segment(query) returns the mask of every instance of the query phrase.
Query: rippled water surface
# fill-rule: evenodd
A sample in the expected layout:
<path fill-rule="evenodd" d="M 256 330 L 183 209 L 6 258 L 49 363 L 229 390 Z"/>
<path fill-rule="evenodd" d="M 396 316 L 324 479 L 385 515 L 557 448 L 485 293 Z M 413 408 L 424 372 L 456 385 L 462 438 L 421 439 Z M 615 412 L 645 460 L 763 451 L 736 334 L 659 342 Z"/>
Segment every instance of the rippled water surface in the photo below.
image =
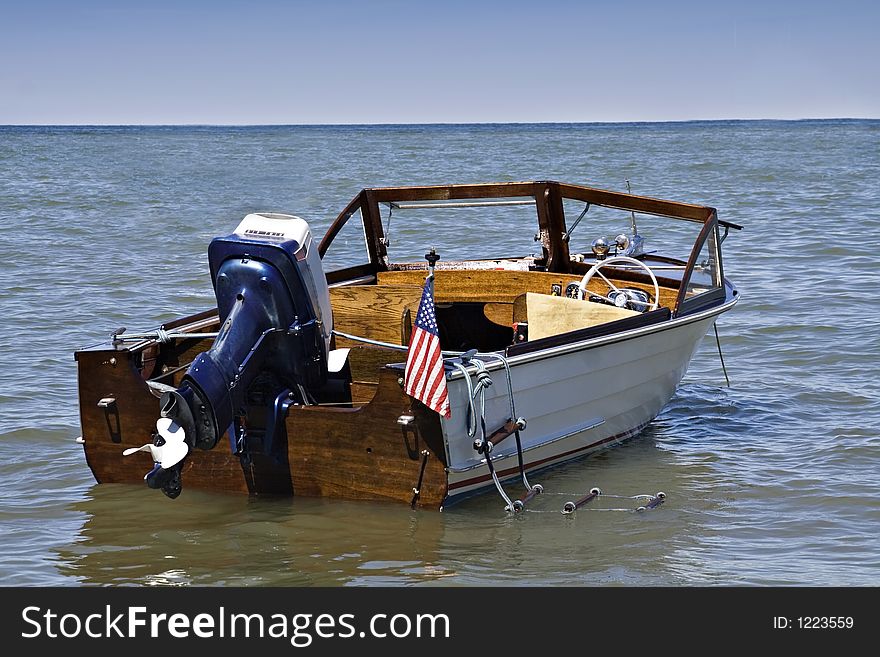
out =
<path fill-rule="evenodd" d="M 880 266 L 880 121 L 818 121 L 600 125 L 208 128 L 0 128 L 0 528 L 2 584 L 485 585 L 880 584 Z M 173 503 L 143 486 L 96 485 L 75 438 L 80 435 L 73 349 L 100 341 L 119 325 L 141 330 L 213 305 L 205 251 L 212 236 L 228 233 L 249 210 L 273 210 L 303 215 L 319 235 L 362 186 L 555 179 L 620 190 L 628 177 L 637 193 L 712 205 L 722 218 L 746 226 L 725 241 L 725 272 L 741 290 L 743 300 L 718 323 L 732 386 L 726 389 L 712 335 L 705 339 L 673 401 L 642 435 L 626 445 L 540 476 L 547 493 L 527 513 L 507 518 L 495 494 L 480 495 L 441 513 L 394 505 L 308 499 L 260 499 L 187 490 Z M 484 245 L 521 254 L 533 227 L 496 222 L 477 231 L 462 221 L 447 248 L 480 251 Z M 607 497 L 583 513 L 560 515 L 564 501 L 595 486 L 618 496 L 665 491 L 669 501 L 654 512 L 633 513 L 633 500 Z M 419 247 L 435 244 L 432 228 L 425 225 L 408 235 Z"/>

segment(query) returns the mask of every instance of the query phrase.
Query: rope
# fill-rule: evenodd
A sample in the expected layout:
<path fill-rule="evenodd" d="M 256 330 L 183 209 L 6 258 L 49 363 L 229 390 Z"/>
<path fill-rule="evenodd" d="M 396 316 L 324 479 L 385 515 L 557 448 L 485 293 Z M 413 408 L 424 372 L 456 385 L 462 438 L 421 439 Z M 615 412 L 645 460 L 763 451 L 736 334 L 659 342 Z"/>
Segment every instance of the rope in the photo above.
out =
<path fill-rule="evenodd" d="M 473 362 L 477 369 L 476 374 L 477 381 L 474 387 L 474 396 L 479 398 L 479 411 L 481 446 L 485 451 L 487 440 L 487 436 L 485 414 L 485 390 L 494 383 L 485 367 L 485 363 L 480 360 L 474 359 Z"/>
<path fill-rule="evenodd" d="M 483 362 L 477 359 L 471 359 L 470 363 L 476 367 L 476 385 L 472 384 L 470 372 L 463 363 L 457 362 L 452 365 L 462 372 L 467 389 L 468 409 L 466 421 L 469 438 L 475 438 L 477 433 L 477 420 L 479 416 L 481 429 L 481 437 L 479 447 L 479 451 L 485 448 L 486 440 L 485 417 L 485 389 L 494 384 Z M 480 410 L 478 416 L 475 402 L 479 396 Z M 475 449 L 478 447 L 475 440 Z"/>
<path fill-rule="evenodd" d="M 486 464 L 498 492 L 505 502 L 505 510 L 511 512 L 517 510 L 514 504 L 504 490 L 497 476 L 487 444 L 485 417 L 485 389 L 494 384 L 486 368 L 484 362 L 472 357 L 468 361 L 476 368 L 476 385 L 472 384 L 470 372 L 462 362 L 457 362 L 453 364 L 462 374 L 467 387 L 468 411 L 466 421 L 469 438 L 476 438 L 477 432 L 477 412 L 475 402 L 479 396 L 479 417 L 480 439 L 474 441 L 474 449 L 485 455 Z"/>
<path fill-rule="evenodd" d="M 395 205 L 392 201 L 388 204 L 389 210 L 387 221 L 387 225 L 383 239 L 384 239 L 384 244 L 386 247 L 390 246 L 390 236 L 391 224 L 393 209 Z"/>
<path fill-rule="evenodd" d="M 131 334 L 113 334 L 112 339 L 116 342 L 151 340 L 155 340 L 163 344 L 167 344 L 174 339 L 200 339 L 217 338 L 218 332 L 198 333 L 192 333 L 172 332 L 160 328 L 151 332 Z"/>
<path fill-rule="evenodd" d="M 508 387 L 508 393 L 511 419 L 515 421 L 519 418 L 516 413 L 515 403 L 512 386 L 512 380 L 509 363 L 506 357 L 498 353 L 479 354 L 483 358 L 494 358 L 500 361 L 505 369 Z"/>
<path fill-rule="evenodd" d="M 147 380 L 146 383 L 148 387 L 159 392 L 170 392 L 178 390 L 176 387 L 169 385 L 156 381 L 151 380 Z"/>
<path fill-rule="evenodd" d="M 508 382 L 510 382 L 509 364 L 505 356 L 498 352 L 479 352 L 474 350 L 464 351 L 457 351 L 443 350 L 441 353 L 444 358 L 457 358 L 469 353 L 472 357 L 471 362 L 477 358 L 492 358 L 501 361 L 507 370 L 508 376 Z M 407 345 L 403 345 L 376 340 L 347 333 L 339 330 L 333 329 L 332 334 L 336 336 L 351 340 L 402 352 L 407 352 L 409 348 Z M 514 405 L 511 403 L 511 412 L 514 419 L 516 418 Z M 460 370 L 464 373 L 468 370 Z"/>
<path fill-rule="evenodd" d="M 408 346 L 385 342 L 354 335 L 333 329 L 332 332 L 333 335 L 355 341 L 382 347 L 403 352 L 408 351 Z M 442 352 L 445 354 L 448 352 Z"/>
<path fill-rule="evenodd" d="M 515 438 L 517 449 L 517 455 L 521 478 L 526 490 L 530 492 L 535 488 L 540 488 L 539 492 L 543 492 L 543 487 L 538 484 L 533 487 L 528 480 L 525 470 L 520 432 L 520 427 L 525 428 L 525 420 L 517 415 L 513 390 L 510 366 L 507 358 L 499 353 L 491 353 L 483 355 L 483 357 L 490 357 L 501 361 L 506 373 L 511 419 L 518 424 L 515 433 Z"/>
<path fill-rule="evenodd" d="M 713 323 L 713 325 L 719 356 L 726 381 L 728 389 L 730 387 L 730 383 L 723 357 L 717 325 Z"/>
<path fill-rule="evenodd" d="M 336 336 L 354 341 L 403 352 L 408 351 L 408 346 L 376 340 L 347 333 L 339 330 L 333 329 L 332 334 Z M 488 357 L 502 359 L 505 357 L 499 353 L 493 352 L 457 351 L 444 350 L 441 352 L 444 358 L 453 357 L 459 357 L 470 352 L 476 357 L 484 358 Z"/>

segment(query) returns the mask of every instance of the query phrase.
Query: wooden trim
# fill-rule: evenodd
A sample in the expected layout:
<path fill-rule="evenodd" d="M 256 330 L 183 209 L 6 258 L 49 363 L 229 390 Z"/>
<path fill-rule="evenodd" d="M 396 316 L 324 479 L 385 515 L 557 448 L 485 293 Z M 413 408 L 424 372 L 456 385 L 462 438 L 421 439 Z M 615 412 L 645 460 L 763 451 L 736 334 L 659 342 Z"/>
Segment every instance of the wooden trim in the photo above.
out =
<path fill-rule="evenodd" d="M 682 310 L 682 305 L 685 300 L 688 287 L 696 262 L 711 231 L 715 229 L 717 220 L 717 216 L 712 209 L 712 213 L 701 229 L 687 262 L 685 269 L 682 275 L 681 283 L 673 312 L 673 316 L 678 316 Z"/>
<path fill-rule="evenodd" d="M 376 271 L 388 270 L 389 263 L 379 204 L 393 202 L 436 201 L 528 197 L 534 197 L 536 202 L 538 229 L 547 269 L 552 272 L 566 273 L 571 270 L 568 243 L 562 238 L 566 231 L 563 198 L 587 202 L 601 206 L 698 222 L 707 222 L 716 216 L 714 208 L 616 192 L 552 181 L 517 182 L 376 188 L 364 188 L 348 205 L 333 223 L 318 247 L 322 257 L 342 227 L 357 210 L 361 209 L 370 261 Z"/>
<path fill-rule="evenodd" d="M 605 207 L 688 220 L 702 223 L 708 221 L 715 212 L 714 208 L 703 206 L 603 190 L 564 183 L 558 183 L 559 189 L 563 198 L 578 200 Z"/>
<path fill-rule="evenodd" d="M 514 271 L 500 271 L 487 269 L 471 270 L 454 270 L 438 269 L 435 273 L 434 294 L 436 303 L 467 302 L 511 302 L 520 294 L 525 291 L 549 293 L 552 283 L 566 284 L 577 277 L 567 275 L 544 272 Z M 399 271 L 379 272 L 378 277 L 379 285 L 418 285 L 424 283 L 424 270 L 405 270 Z"/>
<path fill-rule="evenodd" d="M 319 244 L 318 249 L 320 257 L 323 258 L 330 245 L 340 231 L 348 221 L 361 207 L 363 199 L 363 194 L 359 193 L 355 198 L 351 200 L 344 210 L 340 213 L 330 226 Z"/>
<path fill-rule="evenodd" d="M 480 198 L 501 198 L 530 196 L 534 195 L 535 182 L 510 182 L 506 183 L 460 184 L 429 186 L 395 187 L 385 188 L 372 188 L 368 190 L 377 203 L 391 202 L 432 201 L 475 199 Z"/>
<path fill-rule="evenodd" d="M 386 270 L 388 266 L 388 258 L 387 249 L 384 241 L 385 237 L 380 212 L 372 190 L 366 189 L 362 191 L 363 198 L 361 208 L 363 217 L 367 243 L 371 261 L 376 267 L 377 271 Z"/>
<path fill-rule="evenodd" d="M 355 213 L 360 210 L 369 258 L 370 271 L 374 273 L 380 269 L 387 269 L 387 251 L 383 242 L 384 234 L 380 216 L 376 202 L 370 190 L 364 189 L 356 196 L 336 218 L 322 239 L 318 247 L 320 256 L 323 258 L 333 241 L 341 230 Z M 329 282 L 336 282 L 340 277 L 333 277 L 337 280 L 331 281 L 329 273 L 327 277 Z"/>
<path fill-rule="evenodd" d="M 551 272 L 567 273 L 570 269 L 570 260 L 567 242 L 562 238 L 565 231 L 564 220 L 561 213 L 561 199 L 558 195 L 558 191 L 552 203 L 550 199 L 555 183 L 535 183 L 534 189 L 540 238 L 542 243 L 547 270 Z"/>
<path fill-rule="evenodd" d="M 545 204 L 538 203 L 539 219 L 542 206 L 546 207 L 548 223 L 548 232 L 550 239 L 550 247 L 546 265 L 548 271 L 554 272 L 567 273 L 571 271 L 571 262 L 569 248 L 569 242 L 564 237 L 566 233 L 566 228 L 563 202 L 558 183 L 546 183 Z"/>

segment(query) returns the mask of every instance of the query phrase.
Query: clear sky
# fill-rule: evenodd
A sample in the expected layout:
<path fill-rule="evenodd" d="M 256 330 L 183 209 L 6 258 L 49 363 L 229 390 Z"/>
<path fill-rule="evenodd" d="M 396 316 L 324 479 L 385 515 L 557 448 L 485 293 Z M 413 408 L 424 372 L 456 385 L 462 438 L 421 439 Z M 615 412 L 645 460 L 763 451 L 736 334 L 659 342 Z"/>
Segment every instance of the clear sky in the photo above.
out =
<path fill-rule="evenodd" d="M 239 124 L 614 121 L 764 118 L 880 117 L 880 1 L 658 0 L 407 1 L 153 0 L 136 3 L 123 0 L 0 0 L 0 124 Z"/>

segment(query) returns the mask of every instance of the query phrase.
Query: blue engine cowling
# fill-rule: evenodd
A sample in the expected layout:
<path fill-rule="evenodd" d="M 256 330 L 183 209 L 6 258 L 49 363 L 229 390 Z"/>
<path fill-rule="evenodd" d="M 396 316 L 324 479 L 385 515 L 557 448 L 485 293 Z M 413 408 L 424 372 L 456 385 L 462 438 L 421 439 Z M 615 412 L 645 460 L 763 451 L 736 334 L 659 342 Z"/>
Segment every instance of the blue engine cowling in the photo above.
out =
<path fill-rule="evenodd" d="M 249 389 L 259 375 L 262 386 L 270 381 L 268 394 L 275 394 L 287 388 L 296 389 L 305 395 L 326 383 L 332 319 L 328 290 L 319 255 L 306 222 L 298 217 L 276 214 L 251 214 L 246 217 L 232 235 L 213 239 L 209 247 L 209 263 L 219 311 L 220 331 L 212 347 L 195 358 L 178 389 L 164 394 L 161 404 L 161 416 L 171 418 L 184 428 L 189 445 L 211 450 L 238 415 L 243 415 Z"/>

